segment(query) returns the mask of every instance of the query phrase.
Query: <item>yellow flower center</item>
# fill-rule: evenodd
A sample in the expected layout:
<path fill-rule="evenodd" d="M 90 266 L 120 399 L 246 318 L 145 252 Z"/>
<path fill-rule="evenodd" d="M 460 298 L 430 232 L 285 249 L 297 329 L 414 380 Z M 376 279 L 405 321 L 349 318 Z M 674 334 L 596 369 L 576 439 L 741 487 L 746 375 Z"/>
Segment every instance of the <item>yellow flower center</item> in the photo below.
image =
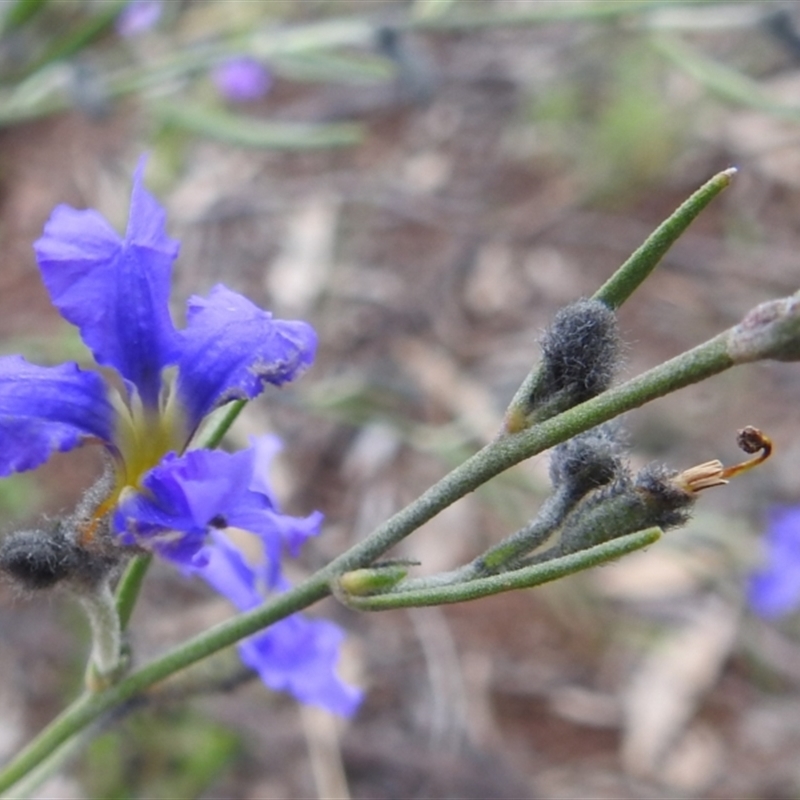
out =
<path fill-rule="evenodd" d="M 166 375 L 158 408 L 149 408 L 143 405 L 137 393 L 133 393 L 128 402 L 117 392 L 111 392 L 111 401 L 116 411 L 116 423 L 111 451 L 114 458 L 115 468 L 114 486 L 107 498 L 100 503 L 81 533 L 81 540 L 84 545 L 93 539 L 101 522 L 117 504 L 123 492 L 132 490 L 143 493 L 142 478 L 170 452 L 183 453 L 191 434 L 186 416 L 176 399 L 174 376 Z"/>

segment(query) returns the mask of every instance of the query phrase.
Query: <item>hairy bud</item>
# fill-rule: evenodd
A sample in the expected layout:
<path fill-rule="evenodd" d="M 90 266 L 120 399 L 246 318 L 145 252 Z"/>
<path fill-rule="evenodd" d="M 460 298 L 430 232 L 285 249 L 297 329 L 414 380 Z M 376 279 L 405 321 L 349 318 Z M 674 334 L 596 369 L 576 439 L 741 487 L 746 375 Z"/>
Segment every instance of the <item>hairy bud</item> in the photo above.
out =
<path fill-rule="evenodd" d="M 564 555 L 586 549 L 618 537 L 651 527 L 658 527 L 664 530 L 682 525 L 688 521 L 691 509 L 696 499 L 696 494 L 682 486 L 679 480 L 680 473 L 658 464 L 652 464 L 643 468 L 633 479 L 625 475 L 606 489 L 591 494 L 574 509 L 563 523 L 561 538 L 554 552 L 549 553 L 548 558 Z"/>
<path fill-rule="evenodd" d="M 18 531 L 4 537 L 0 545 L 0 570 L 6 573 L 24 588 L 34 590 L 50 588 L 79 569 L 80 559 L 75 546 L 66 539 L 58 522 L 53 531 L 35 530 Z"/>
<path fill-rule="evenodd" d="M 617 424 L 609 423 L 589 430 L 555 447 L 552 452 L 550 464 L 550 476 L 554 489 L 563 490 L 570 504 L 576 502 L 591 491 L 606 485 L 627 474 L 627 468 L 623 458 L 619 441 L 620 428 Z"/>
<path fill-rule="evenodd" d="M 48 589 L 63 581 L 75 587 L 94 587 L 119 564 L 119 556 L 101 549 L 89 549 L 75 542 L 74 531 L 68 521 L 58 520 L 50 530 L 29 530 L 13 532 L 0 540 L 0 570 L 13 580 L 23 589 L 32 590 Z"/>
<path fill-rule="evenodd" d="M 527 525 L 488 550 L 472 563 L 480 574 L 492 574 L 518 566 L 531 552 L 545 545 L 556 533 L 573 508 L 587 495 L 615 481 L 619 483 L 629 480 L 627 467 L 624 461 L 618 439 L 620 430 L 616 424 L 610 423 L 587 431 L 557 446 L 553 451 L 550 464 L 550 475 L 554 490 L 542 505 L 537 515 Z"/>
<path fill-rule="evenodd" d="M 108 495 L 112 481 L 108 470 L 85 494 L 72 514 L 52 521 L 46 528 L 13 532 L 0 539 L 0 570 L 20 587 L 27 590 L 48 589 L 60 583 L 82 590 L 93 590 L 118 567 L 129 553 L 121 549 L 109 532 L 107 514 L 99 510 Z"/>
<path fill-rule="evenodd" d="M 619 355 L 620 346 L 615 313 L 602 302 L 591 299 L 582 299 L 563 308 L 558 312 L 541 340 L 542 360 L 538 371 L 534 374 L 525 394 L 518 394 L 509 410 L 507 426 L 512 431 L 553 416 L 593 397 L 605 390 L 610 385 Z M 517 418 L 521 415 L 527 422 Z"/>

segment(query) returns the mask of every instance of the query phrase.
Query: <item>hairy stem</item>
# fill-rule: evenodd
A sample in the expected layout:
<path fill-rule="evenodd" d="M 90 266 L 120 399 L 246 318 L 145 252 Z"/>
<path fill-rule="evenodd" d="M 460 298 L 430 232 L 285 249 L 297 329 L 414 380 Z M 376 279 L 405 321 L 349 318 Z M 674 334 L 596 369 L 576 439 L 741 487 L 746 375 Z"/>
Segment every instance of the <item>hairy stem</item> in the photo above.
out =
<path fill-rule="evenodd" d="M 110 680 L 114 672 L 118 670 L 120 665 L 122 640 L 120 619 L 112 591 L 106 579 L 99 584 L 94 592 L 82 594 L 80 599 L 89 620 L 92 636 L 93 647 L 87 671 L 87 685 L 91 685 L 95 682 L 102 684 Z"/>

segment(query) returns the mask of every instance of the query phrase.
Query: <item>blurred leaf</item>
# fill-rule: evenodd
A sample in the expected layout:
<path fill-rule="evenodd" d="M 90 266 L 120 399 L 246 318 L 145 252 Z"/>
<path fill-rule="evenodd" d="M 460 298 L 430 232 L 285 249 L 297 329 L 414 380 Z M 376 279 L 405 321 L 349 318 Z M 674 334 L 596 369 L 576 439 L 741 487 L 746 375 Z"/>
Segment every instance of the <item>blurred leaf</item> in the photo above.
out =
<path fill-rule="evenodd" d="M 441 16 L 447 12 L 450 8 L 456 4 L 456 0 L 416 0 L 413 7 L 413 16 L 418 19 L 429 19 Z"/>
<path fill-rule="evenodd" d="M 54 36 L 43 53 L 36 61 L 30 71 L 32 72 L 51 62 L 65 59 L 76 54 L 105 32 L 111 25 L 128 0 L 112 0 L 112 2 L 100 4 L 96 13 L 89 14 L 84 20 L 67 30 L 61 35 Z"/>
<path fill-rule="evenodd" d="M 162 711 L 155 713 L 151 710 L 130 718 L 120 727 L 98 737 L 88 749 L 83 766 L 84 780 L 90 796 L 107 800 L 131 800 L 135 798 L 195 798 L 203 795 L 235 756 L 239 748 L 238 739 L 234 733 L 193 711 L 168 712 Z"/>
<path fill-rule="evenodd" d="M 177 127 L 231 144 L 257 148 L 299 150 L 351 145 L 359 143 L 362 137 L 362 130 L 360 126 L 348 123 L 340 123 L 324 125 L 264 121 L 192 104 L 173 102 L 151 106 L 156 114 L 165 124 Z"/>
<path fill-rule="evenodd" d="M 392 79 L 394 72 L 394 67 L 388 60 L 374 56 L 363 55 L 357 57 L 328 52 L 310 52 L 306 53 L 286 54 L 274 58 L 271 63 L 276 72 L 294 80 L 358 84 L 383 82 Z"/>
<path fill-rule="evenodd" d="M 42 500 L 40 491 L 33 476 L 28 473 L 11 475 L 0 481 L 0 513 L 3 519 L 3 523 L 7 525 L 10 521 L 22 520 L 30 516 L 34 509 L 40 506 Z"/>
<path fill-rule="evenodd" d="M 658 52 L 670 59 L 675 65 L 686 72 L 710 91 L 729 101 L 749 107 L 757 108 L 769 113 L 783 118 L 796 120 L 800 119 L 800 107 L 779 102 L 769 97 L 758 82 L 736 70 L 706 56 L 695 48 L 677 38 L 664 35 L 653 40 Z"/>
<path fill-rule="evenodd" d="M 14 0 L 16 2 L 6 3 L 2 23 L 2 31 L 5 32 L 13 30 L 20 27 L 37 14 L 47 5 L 48 0 Z"/>
<path fill-rule="evenodd" d="M 506 7 L 485 2 L 463 2 L 459 5 L 454 0 L 452 13 L 445 14 L 437 13 L 421 17 L 417 14 L 417 26 L 421 28 L 442 29 L 462 29 L 511 25 L 540 24 L 557 21 L 588 21 L 608 19 L 652 12 L 660 8 L 668 8 L 677 4 L 688 6 L 724 2 L 724 0 L 576 0 L 569 2 L 562 0 L 538 0 L 537 2 L 521 3 L 516 7 L 511 2 Z M 448 0 L 417 0 L 435 5 L 444 4 Z"/>

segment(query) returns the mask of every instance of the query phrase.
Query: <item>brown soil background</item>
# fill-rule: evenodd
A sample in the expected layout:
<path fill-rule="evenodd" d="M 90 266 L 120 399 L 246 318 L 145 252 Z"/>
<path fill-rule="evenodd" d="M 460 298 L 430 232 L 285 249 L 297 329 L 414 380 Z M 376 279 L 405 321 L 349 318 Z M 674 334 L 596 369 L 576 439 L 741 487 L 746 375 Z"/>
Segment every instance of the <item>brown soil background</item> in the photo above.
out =
<path fill-rule="evenodd" d="M 168 208 L 171 234 L 183 241 L 173 296 L 177 318 L 186 297 L 222 281 L 282 316 L 307 318 L 320 333 L 318 363 L 298 385 L 271 393 L 248 408 L 236 436 L 274 429 L 286 442 L 276 479 L 288 512 L 325 511 L 328 527 L 294 568 L 298 576 L 355 542 L 492 435 L 517 384 L 537 357 L 537 338 L 560 305 L 593 292 L 665 216 L 714 172 L 734 164 L 741 170 L 732 187 L 707 210 L 619 314 L 628 349 L 620 378 L 633 376 L 733 325 L 754 304 L 798 290 L 800 242 L 800 128 L 796 122 L 721 101 L 641 42 L 648 37 L 624 21 L 583 21 L 411 34 L 401 39 L 403 66 L 394 82 L 372 86 L 301 84 L 279 77 L 271 94 L 246 112 L 264 118 L 307 120 L 358 119 L 367 132 L 359 146 L 296 155 L 245 149 L 171 135 L 173 158 L 135 102 L 123 103 L 102 120 L 71 113 L 7 129 L 0 134 L 0 333 L 3 350 L 42 360 L 64 358 L 66 331 L 40 283 L 31 247 L 56 202 L 97 208 L 123 226 L 132 167 L 142 149 L 153 149 L 149 183 Z M 239 732 L 241 745 L 202 797 L 513 798 L 790 798 L 800 793 L 800 645 L 796 621 L 767 626 L 747 612 L 743 586 L 771 505 L 800 502 L 798 424 L 799 370 L 789 363 L 740 368 L 626 415 L 634 463 L 657 459 L 679 469 L 713 458 L 736 461 L 735 430 L 758 425 L 775 440 L 775 454 L 763 468 L 701 498 L 695 520 L 639 557 L 546 587 L 451 607 L 358 616 L 328 601 L 318 609 L 349 631 L 342 669 L 367 692 L 355 719 L 338 725 L 252 683 L 230 693 L 191 701 L 198 713 Z M 82 622 L 66 596 L 22 598 L 5 585 L 0 590 L 0 752 L 8 753 L 45 724 L 78 690 L 86 645 Z M 426 573 L 455 566 L 525 522 L 548 488 L 545 455 L 454 506 L 407 541 L 400 553 L 420 560 Z M 799 57 L 757 18 L 736 27 L 700 29 L 698 9 L 686 8 L 694 45 L 753 76 L 770 96 L 796 100 L 800 86 Z M 157 567 L 150 577 L 131 630 L 139 662 L 225 613 L 216 598 Z M 70 508 L 99 466 L 92 452 L 59 456 L 34 476 L 42 513 Z M 43 787 L 43 797 L 92 797 L 86 761 Z M 543 113 L 559 92 L 575 94 L 572 118 Z M 133 774 L 147 770 L 147 756 L 132 746 L 118 755 Z M 795 4 L 739 4 L 738 8 L 796 9 Z M 657 109 L 637 120 L 624 106 Z"/>

